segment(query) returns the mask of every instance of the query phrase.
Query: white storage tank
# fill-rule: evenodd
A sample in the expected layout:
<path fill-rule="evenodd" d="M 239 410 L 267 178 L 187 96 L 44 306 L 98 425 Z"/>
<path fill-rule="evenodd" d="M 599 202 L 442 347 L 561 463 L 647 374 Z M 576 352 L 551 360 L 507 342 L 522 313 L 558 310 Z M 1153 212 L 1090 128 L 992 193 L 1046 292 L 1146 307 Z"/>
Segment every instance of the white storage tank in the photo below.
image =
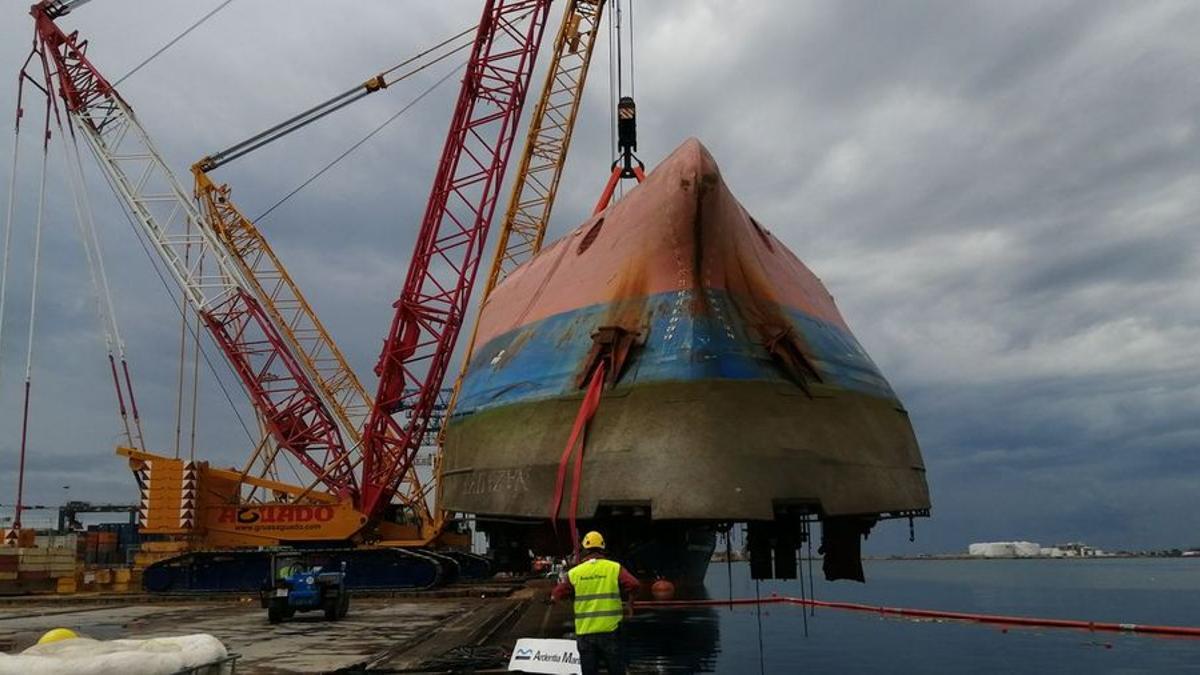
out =
<path fill-rule="evenodd" d="M 1039 557 L 1041 549 L 1041 547 L 1038 543 L 1025 541 L 1012 542 L 1015 557 Z"/>

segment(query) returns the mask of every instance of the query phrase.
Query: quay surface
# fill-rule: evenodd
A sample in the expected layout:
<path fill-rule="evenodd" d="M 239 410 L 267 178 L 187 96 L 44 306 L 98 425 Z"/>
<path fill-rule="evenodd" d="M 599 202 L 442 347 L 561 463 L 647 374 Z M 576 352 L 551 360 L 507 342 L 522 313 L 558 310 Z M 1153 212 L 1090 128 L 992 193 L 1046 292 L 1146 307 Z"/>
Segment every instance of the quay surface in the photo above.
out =
<path fill-rule="evenodd" d="M 34 643 L 47 630 L 63 626 L 97 639 L 141 638 L 206 632 L 219 638 L 231 652 L 241 654 L 238 671 L 261 673 L 388 672 L 446 672 L 453 659 L 477 659 L 483 673 L 502 657 L 504 647 L 511 647 L 516 637 L 559 632 L 560 612 L 546 603 L 549 584 L 534 582 L 527 585 L 464 587 L 432 595 L 354 596 L 348 617 L 330 623 L 319 613 L 301 614 L 279 625 L 270 625 L 256 597 L 204 598 L 162 598 L 142 596 L 37 596 L 5 599 L 0 604 L 0 651 L 15 653 Z"/>

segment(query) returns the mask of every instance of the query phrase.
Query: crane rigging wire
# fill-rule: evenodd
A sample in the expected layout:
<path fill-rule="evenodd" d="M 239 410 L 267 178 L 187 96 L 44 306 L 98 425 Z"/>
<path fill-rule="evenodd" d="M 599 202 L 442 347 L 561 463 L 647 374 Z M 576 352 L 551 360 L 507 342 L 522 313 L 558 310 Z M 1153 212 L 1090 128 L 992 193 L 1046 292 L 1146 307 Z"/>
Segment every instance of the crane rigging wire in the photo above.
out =
<path fill-rule="evenodd" d="M 80 236 L 84 247 L 84 256 L 88 261 L 89 274 L 96 294 L 96 309 L 101 321 L 108 350 L 108 364 L 113 376 L 113 386 L 116 391 L 116 402 L 128 445 L 145 449 L 145 437 L 136 397 L 133 393 L 133 379 L 130 375 L 130 368 L 113 301 L 113 293 L 108 281 L 108 274 L 96 229 L 96 220 L 88 196 L 88 188 L 83 172 L 83 156 L 79 149 L 79 139 L 71 117 L 67 115 L 67 129 L 70 133 L 71 144 L 62 143 L 64 164 L 76 208 Z M 121 362 L 121 372 L 125 377 L 125 393 L 121 389 L 121 380 L 114 358 L 114 349 Z M 58 121 L 59 136 L 66 140 L 68 136 Z M 128 423 L 128 412 L 133 412 L 133 430 Z M 125 403 L 126 395 L 130 404 L 130 410 L 126 411 Z"/>
<path fill-rule="evenodd" d="M 616 54 L 617 88 L 617 102 L 610 110 L 615 111 L 620 99 L 624 94 L 622 57 L 623 55 L 621 18 L 622 18 L 621 0 L 616 0 L 615 5 L 616 34 L 615 35 L 617 49 Z M 621 197 L 624 198 L 624 185 L 622 182 L 619 187 Z M 616 154 L 620 152 L 615 150 Z"/>
<path fill-rule="evenodd" d="M 256 225 L 276 209 L 319 178 L 328 171 L 389 125 L 400 117 L 457 73 L 466 65 L 464 61 L 437 80 L 407 104 L 312 175 L 252 220 Z"/>
<path fill-rule="evenodd" d="M 62 147 L 63 170 L 66 175 L 72 203 L 75 211 L 77 227 L 94 295 L 95 307 L 104 337 L 108 359 L 110 363 L 118 400 L 118 410 L 127 444 L 133 447 L 134 441 L 114 360 L 114 348 L 113 324 L 107 313 L 98 273 L 96 260 L 87 231 L 87 222 L 84 214 L 86 195 L 80 184 L 81 172 L 76 172 L 71 162 L 69 145 L 63 140 Z M 57 125 L 59 135 L 65 139 L 65 133 L 60 119 Z"/>
<path fill-rule="evenodd" d="M 610 11 L 607 16 L 609 59 L 608 73 L 609 77 L 608 89 L 609 99 L 609 111 L 615 110 L 617 103 L 616 99 L 615 72 L 613 67 L 615 47 L 614 12 Z M 610 128 L 610 161 L 615 163 L 617 159 L 617 133 L 615 116 L 609 114 Z M 619 0 L 615 4 L 616 9 L 619 9 Z"/>
<path fill-rule="evenodd" d="M 190 430 L 189 437 L 189 455 L 194 456 L 198 385 L 197 370 L 199 366 L 199 359 L 196 355 L 202 355 L 207 363 L 223 393 L 238 419 L 240 425 L 252 441 L 253 437 L 233 402 L 231 396 L 218 376 L 210 358 L 200 347 L 198 326 L 191 326 L 187 321 L 187 311 L 183 305 L 176 303 L 181 315 L 182 322 L 181 329 L 181 351 L 184 347 L 186 333 L 191 332 L 193 339 L 193 353 L 194 357 L 193 372 Z M 233 0 L 226 1 L 197 21 L 155 53 L 141 63 L 131 71 L 117 81 L 119 84 L 181 39 L 230 3 Z M 413 56 L 381 72 L 378 77 L 383 78 L 427 55 L 476 30 L 475 25 Z M 179 457 L 182 453 L 183 385 L 183 358 L 181 354 L 179 381 L 179 389 L 176 409 L 175 456 Z M 401 81 L 410 77 L 464 49 L 470 47 L 472 43 L 468 42 L 455 48 L 449 52 L 438 57 L 395 78 L 383 86 Z M 241 149 L 249 143 L 270 133 L 307 114 L 310 110 L 263 133 L 251 140 L 240 144 L 221 154 L 229 154 L 234 150 Z M 312 119 L 308 120 L 305 124 L 312 122 L 344 106 L 370 92 L 366 91 L 362 94 L 325 111 Z M 274 140 L 273 138 L 246 148 L 224 161 L 229 161 L 258 147 L 262 144 Z M 145 242 L 139 236 L 139 243 L 154 265 L 154 261 Z M 156 264 L 155 270 L 164 286 L 171 292 Z M 141 437 L 140 421 L 137 417 L 135 404 L 135 420 L 138 424 L 138 432 Z M 409 108 L 411 104 L 388 121 L 392 121 Z M 414 104 L 426 95 L 424 93 L 411 103 Z M 333 163 L 335 163 L 350 152 L 346 152 Z M 126 213 L 127 219 L 132 219 L 131 214 Z M 132 388 L 130 383 L 130 397 L 132 401 Z M 117 342 L 123 347 L 123 343 L 118 338 Z M 105 288 L 107 291 L 107 281 L 105 277 Z M 357 91 L 362 87 L 356 87 Z M 139 234 L 135 228 L 135 234 Z M 121 364 L 124 366 L 124 359 Z M 299 191 L 299 187 L 294 193 Z M 441 83 L 444 79 L 437 83 Z M 429 89 L 425 93 L 429 93 Z M 311 180 L 315 180 L 316 176 Z"/>
<path fill-rule="evenodd" d="M 189 323 L 189 318 L 192 312 L 188 311 L 185 296 L 186 290 L 181 290 L 180 306 L 185 309 L 181 313 L 181 321 L 179 331 L 178 366 L 175 414 L 174 447 L 174 458 L 179 460 L 181 449 L 182 423 L 184 399 L 184 383 L 186 360 L 186 348 Z M 189 242 L 184 251 L 184 265 L 190 267 L 191 244 Z M 193 220 L 189 217 L 186 222 L 185 237 L 190 239 L 192 235 Z"/>
<path fill-rule="evenodd" d="M 630 96 L 636 99 L 635 61 L 635 45 L 634 4 L 634 0 L 628 0 L 629 11 L 629 60 Z"/>
<path fill-rule="evenodd" d="M 97 312 L 102 325 L 126 440 L 132 445 L 145 446 L 144 437 L 129 374 L 124 345 L 114 313 L 110 287 L 95 231 L 94 217 L 88 202 L 76 136 L 71 128 L 71 147 L 68 147 L 61 119 L 54 108 L 59 135 L 64 137 L 64 162 L 90 277 L 96 294 Z M 43 145 L 43 165 L 35 237 L 34 260 L 26 367 L 26 400 L 30 385 L 43 219 L 46 164 L 48 155 L 51 96 L 47 90 L 46 133 Z M 3 270 L 0 274 L 0 346 L 2 342 L 8 276 L 10 264 L 12 222 L 14 206 L 16 168 L 19 156 L 19 137 L 21 110 L 18 104 L 4 237 Z M 161 47 L 115 82 L 114 86 L 126 80 L 230 4 L 233 0 L 225 0 Z M 119 355 L 134 416 L 137 442 L 129 425 L 119 378 L 114 359 L 114 348 Z M 64 14 L 87 0 L 64 4 L 60 14 Z M 24 450 L 27 421 L 22 422 L 22 471 L 24 460 Z M 72 148 L 74 152 L 74 171 L 70 165 Z"/>
<path fill-rule="evenodd" d="M 758 647 L 758 658 L 760 675 L 765 675 L 765 655 L 763 643 L 762 615 L 760 585 L 759 579 L 754 579 L 755 591 Z"/>
<path fill-rule="evenodd" d="M 111 297 L 95 231 L 94 218 L 87 197 L 77 144 L 67 145 L 68 134 L 64 130 L 63 117 L 51 92 L 50 75 L 43 47 L 36 42 L 20 73 L 14 130 L 13 164 L 11 168 L 4 240 L 4 267 L 0 284 L 0 330 L 2 330 L 11 254 L 12 219 L 15 207 L 15 184 L 18 165 L 24 83 L 28 80 L 46 95 L 43 127 L 41 168 L 34 234 L 23 404 L 21 424 L 16 513 L 13 525 L 18 530 L 21 526 L 25 466 L 28 448 L 29 412 L 31 398 L 33 353 L 36 334 L 37 304 L 41 267 L 42 242 L 46 211 L 46 187 L 50 149 L 52 112 L 55 127 L 63 140 L 63 169 L 66 173 L 80 237 L 95 295 L 97 313 L 105 336 L 109 365 L 117 395 L 119 410 L 126 440 L 132 445 L 134 438 L 129 423 L 113 352 L 114 346 L 119 346 L 122 354 L 122 364 L 132 401 L 132 389 L 120 337 L 112 311 Z M 28 73 L 27 69 L 35 54 L 40 56 L 46 83 L 44 87 Z M 71 151 L 73 147 L 76 160 L 72 171 Z M 70 139 L 75 140 L 74 131 L 71 127 Z M 69 11 L 69 6 L 63 5 L 63 11 Z M 137 432 L 141 440 L 140 422 Z M 77 0 L 76 5 L 87 0 Z"/>
<path fill-rule="evenodd" d="M 50 133 L 51 98 L 47 97 L 45 128 L 42 147 L 42 155 L 38 199 L 35 224 L 28 334 L 24 383 L 24 397 L 20 441 L 17 502 L 14 518 L 14 529 L 20 529 L 23 498 L 24 470 L 27 451 L 29 408 L 31 389 L 33 349 L 35 337 L 37 295 L 40 267 L 41 245 L 45 208 L 46 186 Z"/>
<path fill-rule="evenodd" d="M 379 128 L 369 134 L 358 143 L 357 143 L 321 171 L 304 184 L 307 185 L 317 178 L 327 170 L 351 153 L 367 140 L 372 137 L 380 130 L 409 110 L 414 105 L 461 69 L 461 65 L 448 73 L 403 109 L 384 122 Z M 225 0 L 225 1 L 161 48 L 148 58 L 144 60 L 130 72 L 121 78 L 117 82 L 123 82 L 156 58 L 180 40 L 218 12 L 232 2 L 232 0 Z M 39 207 L 37 237 L 35 244 L 34 258 L 35 262 L 35 270 L 34 283 L 32 287 L 32 297 L 31 302 L 36 302 L 37 286 L 37 272 L 38 268 L 37 263 L 40 259 L 40 254 L 42 227 L 43 209 L 45 201 L 46 179 L 46 149 L 44 148 L 43 159 L 41 193 L 39 200 Z M 151 240 L 148 235 L 144 235 L 134 226 L 135 233 L 143 250 L 151 260 L 156 273 L 159 277 L 160 281 L 164 286 L 168 286 L 162 272 L 159 268 L 150 252 L 147 245 Z M 28 407 L 28 400 L 29 382 L 31 370 L 30 364 L 32 357 L 32 345 L 34 337 L 33 333 L 34 317 L 31 308 L 29 347 L 27 351 L 26 386 L 26 393 L 27 397 L 26 404 Z M 229 395 L 219 377 L 216 377 L 217 381 L 238 418 L 239 422 L 247 433 L 248 438 L 253 438 L 233 403 Z M 114 330 L 109 333 L 109 325 L 115 327 L 115 318 L 111 322 L 105 323 L 106 337 L 111 344 L 123 345 L 123 343 L 119 338 L 119 334 Z M 416 73 L 450 56 L 450 54 L 446 54 L 430 63 L 424 65 L 401 77 L 396 80 L 403 79 Z M 127 210 L 127 205 L 122 202 L 122 209 L 130 223 L 131 227 L 135 225 L 133 221 L 133 213 Z M 85 253 L 88 253 L 94 249 L 88 248 L 88 239 L 94 239 L 94 230 L 91 237 L 84 236 L 85 244 Z M 188 325 L 186 309 L 182 307 L 177 307 L 184 318 L 185 325 Z M 215 369 L 205 353 L 205 359 L 209 366 L 209 368 L 214 370 L 214 376 L 216 376 Z M 113 187 L 113 180 L 112 176 L 106 174 L 105 177 L 110 184 L 110 188 Z M 194 411 L 192 416 L 193 430 L 193 453 L 194 451 L 194 436 L 195 414 Z M 463 48 L 470 47 L 470 42 L 451 52 L 452 54 Z M 22 460 L 24 457 L 24 428 L 22 432 L 23 437 L 22 442 Z M 178 428 L 177 430 L 177 456 L 180 452 L 180 442 L 178 439 Z M 91 272 L 94 282 L 97 277 L 96 272 L 93 268 Z M 199 338 L 195 328 L 192 328 L 193 334 L 197 341 Z M 94 146 L 90 148 L 94 154 L 99 152 L 98 148 Z M 196 379 L 193 373 L 193 389 L 195 389 Z M 16 149 L 14 146 L 14 171 L 16 162 L 15 160 Z M 396 67 L 385 72 L 390 73 L 395 72 Z M 195 397 L 193 394 L 193 412 L 195 408 Z M 198 360 L 193 363 L 195 368 L 198 368 Z M 288 461 L 289 466 L 292 466 L 290 461 L 285 455 L 284 459 Z M 7 227 L 6 235 L 11 231 L 11 227 Z M 80 218 L 81 224 L 85 222 L 85 218 Z M 77 210 L 81 207 L 77 201 L 76 206 Z M 89 267 L 93 261 L 89 256 Z M 305 186 L 302 186 L 292 193 L 293 194 Z M 78 159 L 78 149 L 76 146 L 76 156 Z M 80 168 L 79 174 L 82 178 L 82 171 Z M 127 431 L 127 437 L 131 437 L 131 434 Z M 79 0 L 74 4 L 82 4 Z M 49 108 L 50 102 L 48 100 L 47 107 Z M 128 372 L 126 369 L 126 375 L 128 379 Z M 48 99 L 54 99 L 51 95 Z M 293 472 L 295 472 L 295 467 L 293 466 Z M 104 285 L 107 286 L 106 279 Z M 49 110 L 46 115 L 49 116 Z M 95 251 L 99 250 L 97 246 Z M 118 393 L 120 392 L 118 385 Z"/>
<path fill-rule="evenodd" d="M 224 0 L 221 4 L 203 16 L 175 37 L 169 41 L 137 65 L 123 76 L 114 82 L 113 87 L 117 86 L 136 73 L 179 41 L 220 11 L 230 4 L 234 0 Z"/>
<path fill-rule="evenodd" d="M 622 24 L 622 0 L 614 0 L 613 10 L 609 15 L 609 85 L 610 111 L 616 111 L 625 95 L 624 78 L 625 65 L 624 50 L 624 34 L 628 32 L 629 51 L 628 64 L 630 88 L 630 99 L 636 96 L 635 81 L 634 21 L 633 0 L 627 0 L 629 17 L 627 28 Z M 618 132 L 618 123 L 615 116 L 610 115 L 611 160 L 615 165 L 620 154 Z M 625 187 L 623 182 L 619 184 L 620 195 L 624 197 Z"/>
<path fill-rule="evenodd" d="M 189 455 L 189 461 L 194 461 L 195 453 L 197 426 L 199 383 L 199 365 L 200 357 L 199 352 L 200 348 L 199 331 L 195 331 L 193 341 L 192 359 L 193 365 L 191 403 Z M 198 263 L 198 272 L 202 277 L 205 259 L 202 254 Z M 201 320 L 197 316 L 197 321 Z"/>
<path fill-rule="evenodd" d="M 74 171 L 67 170 L 69 178 L 73 176 L 72 191 L 78 191 L 77 199 L 82 208 L 79 223 L 89 267 L 94 259 L 95 267 L 92 277 L 97 297 L 97 308 L 106 331 L 111 334 L 112 345 L 109 349 L 109 360 L 118 400 L 119 412 L 126 427 L 126 435 L 132 446 L 146 448 L 144 433 L 129 371 L 125 343 L 121 334 L 95 223 L 94 213 L 87 195 L 86 180 L 84 176 L 82 158 L 72 117 L 66 117 L 70 141 L 68 146 L 60 122 L 59 126 L 60 136 L 64 136 L 64 151 L 66 163 L 73 166 Z M 127 395 L 133 419 L 133 435 L 128 431 L 127 416 L 121 382 L 113 357 L 113 346 L 120 361 Z"/>
<path fill-rule="evenodd" d="M 144 447 L 145 443 L 128 369 L 124 345 L 114 313 L 110 287 L 95 231 L 94 218 L 87 197 L 77 141 L 72 127 L 69 146 L 56 105 L 54 109 L 58 132 L 64 139 L 63 159 L 89 273 L 96 295 L 96 307 L 104 335 L 126 439 L 130 444 Z M 45 203 L 46 175 L 49 150 L 52 96 L 46 91 L 47 97 L 45 131 L 38 207 L 35 226 L 33 265 L 25 376 L 25 398 L 21 437 L 20 473 L 23 474 L 27 438 L 29 394 L 31 387 L 33 348 L 35 337 L 36 309 Z M 22 111 L 18 100 L 3 244 L 3 268 L 0 272 L 0 344 L 2 346 L 8 275 L 10 271 L 12 223 L 14 210 L 16 173 L 19 156 L 19 136 Z M 115 82 L 114 86 L 123 82 L 230 4 L 233 0 L 225 0 L 161 47 Z M 137 442 L 129 425 L 119 378 L 114 359 L 114 348 L 119 355 L 134 416 Z M 84 0 L 63 5 L 60 15 L 81 4 Z M 73 149 L 74 171 L 71 166 Z M 22 491 L 23 485 L 18 485 L 18 492 Z"/>
<path fill-rule="evenodd" d="M 15 190 L 19 156 L 21 123 L 24 111 L 22 106 L 25 82 L 27 81 L 49 95 L 41 83 L 26 73 L 35 53 L 35 49 L 27 58 L 18 78 L 18 85 L 14 119 L 14 136 L 10 177 L 8 188 L 4 240 L 3 267 L 0 271 L 0 353 L 2 353 L 3 338 L 7 292 L 7 281 L 9 276 L 12 244 L 12 225 L 16 195 Z M 49 102 L 47 102 L 47 116 L 49 113 Z M 0 370 L 2 370 L 2 359 L 0 359 Z"/>
<path fill-rule="evenodd" d="M 473 25 L 433 46 L 380 73 L 381 76 L 386 76 L 444 46 L 455 40 L 465 37 L 472 34 L 478 30 L 478 25 Z M 389 85 L 393 83 L 404 79 L 413 73 L 409 73 L 394 80 L 388 83 Z M 473 44 L 473 38 L 466 46 Z M 452 51 L 459 51 L 460 47 Z M 425 65 L 432 65 L 435 61 Z"/>
<path fill-rule="evenodd" d="M 257 148 L 346 106 L 378 88 L 382 88 L 408 78 L 471 46 L 473 42 L 469 41 L 456 47 L 448 52 L 389 81 L 384 80 L 387 76 L 475 31 L 477 27 L 472 26 L 413 56 L 383 71 L 373 80 L 374 86 L 359 86 L 327 102 L 298 115 L 272 128 L 217 155 L 218 158 L 223 158 L 222 164 L 237 158 Z M 186 335 L 191 331 L 193 338 L 192 392 L 189 441 L 189 455 L 194 456 L 195 445 L 198 384 L 198 375 L 200 347 L 198 325 L 194 327 L 189 324 L 186 309 L 181 305 L 176 306 L 180 308 L 181 322 L 179 388 L 176 405 L 175 456 L 182 456 L 184 371 Z M 202 17 L 124 76 L 117 80 L 118 84 L 124 81 L 233 1 L 227 0 Z M 247 426 L 234 405 L 231 397 L 217 375 L 206 353 L 204 357 L 222 389 L 248 437 L 252 437 Z M 307 116 L 303 122 L 272 137 L 268 136 Z M 146 243 L 139 237 L 139 242 L 148 255 Z M 165 281 L 156 265 L 156 270 L 165 286 Z M 132 401 L 132 389 L 130 384 L 130 397 Z M 334 164 L 349 153 L 335 160 Z M 355 94 L 347 99 L 347 94 Z M 416 101 L 424 97 L 423 93 Z M 120 398 L 120 390 L 118 385 L 118 395 Z M 397 118 L 398 114 L 388 122 Z M 135 420 L 137 420 L 135 404 Z M 140 437 L 140 421 L 138 427 Z M 127 431 L 127 438 L 131 438 Z M 124 411 L 122 402 L 122 415 Z M 406 111 L 407 107 L 400 114 Z"/>
<path fill-rule="evenodd" d="M 366 82 L 306 110 L 224 150 L 205 157 L 195 167 L 207 173 L 306 126 L 345 107 L 369 94 L 409 78 L 472 46 L 474 41 L 470 39 L 396 76 L 392 76 L 406 67 L 443 49 L 477 30 L 477 26 L 471 26 L 381 72 Z M 177 455 L 182 453 L 183 393 L 184 382 L 182 358 L 184 353 L 183 334 L 186 329 L 181 326 L 179 389 L 176 413 L 176 433 Z M 199 362 L 193 361 L 190 454 L 194 454 L 197 398 L 197 381 L 195 372 Z M 279 205 L 298 192 L 347 155 L 352 149 L 279 201 Z"/>
<path fill-rule="evenodd" d="M 624 94 L 623 77 L 623 65 L 622 56 L 623 48 L 621 36 L 621 22 L 622 12 L 620 0 L 617 0 L 614 7 L 616 48 L 615 56 L 616 60 L 617 92 L 618 96 Z"/>
<path fill-rule="evenodd" d="M 20 114 L 19 103 L 16 118 L 10 177 L 8 188 L 5 227 L 3 243 L 3 265 L 0 269 L 0 354 L 2 354 L 4 320 L 7 291 L 7 282 L 10 266 L 11 238 L 14 207 L 16 176 L 19 156 L 20 124 Z M 0 370 L 2 370 L 2 358 L 0 358 Z"/>
<path fill-rule="evenodd" d="M 125 342 L 122 336 L 117 318 L 103 255 L 101 249 L 94 218 L 94 213 L 87 198 L 86 183 L 83 172 L 82 156 L 79 150 L 78 139 L 69 115 L 67 119 L 71 136 L 71 147 L 86 219 L 85 224 L 97 265 L 97 269 L 102 288 L 104 300 L 124 378 L 125 388 L 130 405 L 138 447 L 146 447 L 143 428 L 129 370 Z M 115 382 L 116 388 L 120 398 L 120 384 Z"/>
<path fill-rule="evenodd" d="M 200 353 L 218 386 L 249 441 L 255 443 L 256 439 L 249 429 L 225 383 L 221 378 L 208 352 L 201 347 Z M 154 260 L 153 255 L 139 233 L 138 240 L 144 253 L 151 261 L 159 280 L 175 306 L 176 310 L 182 313 L 185 309 L 178 304 L 165 277 Z M 200 335 L 193 326 L 191 333 L 198 340 Z M 131 227 L 136 227 L 136 223 L 130 222 Z"/>
<path fill-rule="evenodd" d="M 461 69 L 461 65 L 452 71 L 446 74 L 443 78 L 439 80 L 423 94 L 398 113 L 389 119 L 377 129 L 368 135 L 358 143 L 357 143 L 321 171 L 306 182 L 306 185 L 310 183 L 321 175 L 330 168 L 356 149 L 363 143 L 388 124 L 396 119 L 402 114 L 408 110 L 419 101 L 427 94 L 431 92 Z M 200 25 L 205 20 L 230 3 L 232 0 L 227 0 L 223 3 L 187 30 L 181 35 L 161 49 L 141 64 L 132 72 L 123 77 L 118 81 L 123 81 L 158 55 L 177 42 L 177 41 Z M 139 242 L 143 248 L 144 251 L 149 255 L 147 244 L 151 242 L 159 243 L 149 235 L 147 235 L 139 231 L 135 227 L 135 234 L 139 235 Z M 154 264 L 155 270 L 164 286 L 167 285 L 162 273 L 157 264 Z M 132 211 L 126 211 L 126 217 L 132 222 L 129 224 L 133 225 Z M 102 149 L 101 149 L 94 146 L 90 148 L 94 153 L 103 153 Z M 247 431 L 247 436 L 252 438 L 239 414 L 239 422 L 242 422 L 243 429 Z M 181 315 L 184 316 L 185 324 L 187 323 L 187 317 L 186 312 L 181 308 Z M 109 175 L 105 175 L 106 179 L 108 179 L 110 183 L 110 187 L 112 187 L 113 178 Z M 428 67 L 432 64 L 428 64 L 417 69 L 413 72 L 418 72 L 423 69 Z M 446 55 L 433 62 L 435 63 L 447 57 L 449 55 Z M 290 461 L 285 455 L 284 460 L 288 461 L 289 466 L 291 465 Z M 123 209 L 129 205 L 122 204 Z M 531 10 L 529 14 L 533 15 L 533 10 Z M 211 361 L 208 366 L 212 368 Z M 43 180 L 43 192 L 45 187 Z M 303 188 L 305 186 L 301 186 L 298 190 Z M 227 399 L 229 398 L 227 392 L 226 394 Z M 217 378 L 219 383 L 221 378 Z M 234 409 L 236 415 L 236 406 Z M 232 401 L 230 401 L 231 406 L 232 408 Z M 528 77 L 528 73 L 526 73 L 526 77 Z M 296 194 L 294 190 L 292 194 Z M 152 263 L 154 259 L 151 257 Z M 292 471 L 295 471 L 294 466 Z M 193 423 L 194 421 L 194 414 L 193 416 Z M 464 45 L 465 47 L 470 45 Z M 206 355 L 206 361 L 208 360 Z M 177 446 L 179 443 L 177 440 Z"/>
<path fill-rule="evenodd" d="M 70 148 L 64 141 L 63 146 L 64 169 L 68 177 L 68 183 L 72 192 L 80 234 L 90 277 L 96 294 L 96 307 L 110 353 L 120 344 L 119 331 L 112 313 L 112 301 L 108 291 L 107 282 L 99 247 L 93 244 L 96 241 L 94 227 L 88 227 L 94 223 L 91 214 L 90 205 L 87 201 L 82 173 L 78 162 L 71 162 Z M 58 131 L 63 135 L 61 124 Z"/>
<path fill-rule="evenodd" d="M 233 399 L 207 351 L 201 347 L 200 353 L 229 406 L 249 441 L 254 444 L 257 440 L 251 432 Z M 129 213 L 125 213 L 129 224 L 133 228 L 138 241 L 144 253 L 150 261 L 161 284 L 175 307 L 181 314 L 186 311 L 186 307 L 179 304 L 156 260 L 142 236 L 136 229 L 136 224 Z M 199 334 L 194 326 L 192 332 L 194 337 L 198 340 Z"/>
<path fill-rule="evenodd" d="M 150 263 L 164 290 L 177 311 L 183 314 L 186 310 L 186 306 L 180 304 L 167 281 L 156 257 L 151 251 L 136 223 L 127 203 L 123 200 L 117 199 L 120 209 L 140 246 Z M 200 353 L 234 415 L 249 441 L 253 444 L 258 441 L 251 432 L 233 399 L 207 351 L 201 348 Z M 117 188 L 107 172 L 100 172 L 104 177 L 110 189 L 117 193 Z M 102 161 L 97 153 L 96 148 L 89 144 L 89 149 L 97 162 Z"/>
<path fill-rule="evenodd" d="M 809 600 L 814 601 L 810 606 L 810 616 L 815 616 L 815 597 L 813 569 L 812 532 L 811 522 L 807 518 L 804 522 L 804 527 L 807 549 L 807 557 L 809 588 Z"/>
<path fill-rule="evenodd" d="M 285 120 L 234 145 L 206 157 L 200 162 L 205 171 L 211 171 L 323 118 L 353 103 L 370 94 L 402 81 L 471 46 L 474 40 L 469 40 L 449 51 L 389 81 L 388 75 L 436 51 L 474 31 L 477 27 L 471 27 L 383 71 L 370 79 Z"/>

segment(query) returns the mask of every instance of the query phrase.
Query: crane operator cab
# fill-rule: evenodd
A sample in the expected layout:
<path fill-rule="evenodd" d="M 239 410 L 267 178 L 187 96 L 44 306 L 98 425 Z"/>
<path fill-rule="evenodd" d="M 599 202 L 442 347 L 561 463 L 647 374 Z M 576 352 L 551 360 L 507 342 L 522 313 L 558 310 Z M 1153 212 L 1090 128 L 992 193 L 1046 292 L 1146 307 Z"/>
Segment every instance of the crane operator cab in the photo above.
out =
<path fill-rule="evenodd" d="M 261 604 L 268 612 L 268 621 L 273 624 L 292 618 L 296 612 L 323 611 L 327 620 L 338 620 L 347 614 L 349 606 L 349 594 L 345 585 L 346 567 L 344 561 L 339 567 L 330 569 L 308 560 L 298 554 L 281 554 L 272 557 L 272 577 L 264 582 L 260 595 Z"/>

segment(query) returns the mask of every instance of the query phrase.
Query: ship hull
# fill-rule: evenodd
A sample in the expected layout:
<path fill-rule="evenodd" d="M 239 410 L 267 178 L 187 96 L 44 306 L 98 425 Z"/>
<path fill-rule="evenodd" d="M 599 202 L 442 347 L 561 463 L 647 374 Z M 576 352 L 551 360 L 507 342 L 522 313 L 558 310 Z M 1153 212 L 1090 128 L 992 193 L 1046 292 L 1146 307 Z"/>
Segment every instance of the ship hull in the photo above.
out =
<path fill-rule="evenodd" d="M 542 251 L 497 286 L 484 305 L 458 404 L 447 424 L 442 485 L 445 507 L 501 522 L 551 522 L 566 518 L 565 505 L 554 511 L 566 444 L 584 405 L 585 391 L 603 371 L 603 393 L 587 425 L 578 484 L 565 487 L 579 496 L 576 518 L 615 529 L 626 528 L 618 513 L 660 524 L 657 533 L 638 526 L 626 545 L 636 548 L 683 527 L 741 522 L 783 522 L 793 530 L 805 519 L 839 519 L 841 531 L 864 532 L 881 517 L 924 513 L 930 507 L 924 465 L 907 412 L 880 371 L 851 332 L 821 281 L 788 249 L 749 215 L 724 183 L 712 158 L 697 140 L 684 143 L 625 198 Z M 509 532 L 492 525 L 499 538 L 542 539 L 528 527 Z"/>
<path fill-rule="evenodd" d="M 792 385 L 749 381 L 705 380 L 661 383 L 626 389 L 603 397 L 588 432 L 578 511 L 585 518 L 598 514 L 605 505 L 644 505 L 654 519 L 698 519 L 728 521 L 771 520 L 779 504 L 818 504 L 826 515 L 846 515 L 901 512 L 928 505 L 923 481 L 912 479 L 921 458 L 906 415 L 887 401 L 863 394 L 816 387 L 811 398 Z M 447 503 L 457 511 L 545 519 L 554 492 L 560 456 L 581 403 L 581 394 L 496 407 L 471 416 L 452 427 L 456 463 L 445 470 L 443 482 Z M 907 466 L 895 462 L 897 452 L 904 452 Z M 834 452 L 843 446 L 857 449 L 853 454 Z"/>

